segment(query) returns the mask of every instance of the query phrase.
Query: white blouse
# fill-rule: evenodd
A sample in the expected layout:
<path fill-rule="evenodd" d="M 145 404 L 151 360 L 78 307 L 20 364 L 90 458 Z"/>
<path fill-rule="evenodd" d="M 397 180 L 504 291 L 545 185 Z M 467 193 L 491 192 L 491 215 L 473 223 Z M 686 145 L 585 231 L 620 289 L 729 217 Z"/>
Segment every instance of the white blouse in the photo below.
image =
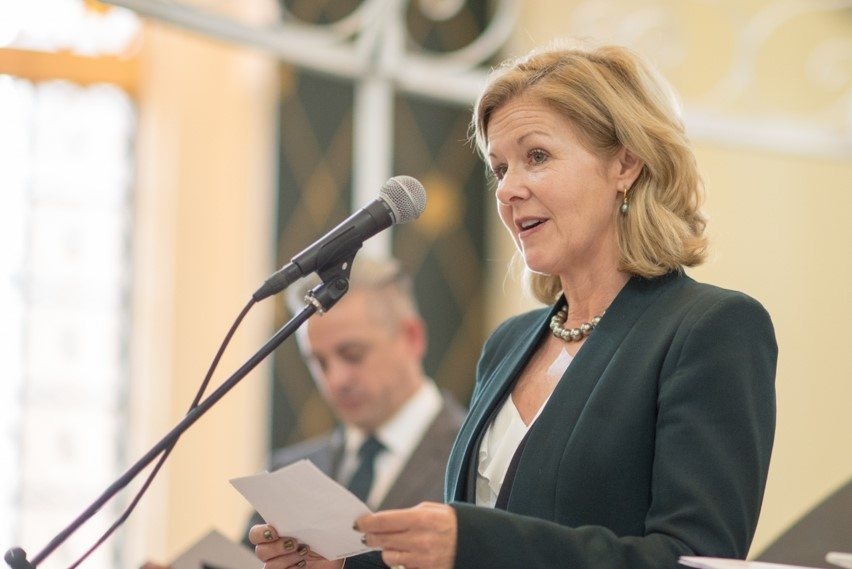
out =
<path fill-rule="evenodd" d="M 524 423 L 510 393 L 483 437 L 479 448 L 476 487 L 476 506 L 494 507 L 510 463 L 521 441 L 539 416 L 549 400 L 550 395 L 543 403 L 528 426 Z M 564 348 L 547 371 L 548 376 L 561 378 L 573 358 Z"/>

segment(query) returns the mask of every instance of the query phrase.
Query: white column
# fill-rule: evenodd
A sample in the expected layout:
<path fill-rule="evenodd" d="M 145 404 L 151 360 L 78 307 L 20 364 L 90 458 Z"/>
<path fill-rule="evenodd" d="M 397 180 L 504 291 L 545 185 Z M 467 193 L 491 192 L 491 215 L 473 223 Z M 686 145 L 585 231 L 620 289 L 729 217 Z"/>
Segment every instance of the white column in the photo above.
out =
<path fill-rule="evenodd" d="M 381 187 L 391 175 L 393 134 L 393 89 L 389 81 L 375 74 L 371 75 L 356 83 L 353 114 L 353 159 L 352 174 L 353 182 L 352 207 L 353 211 L 376 198 Z M 383 231 L 365 242 L 364 247 L 365 251 L 378 256 L 389 254 L 391 245 L 391 231 Z"/>

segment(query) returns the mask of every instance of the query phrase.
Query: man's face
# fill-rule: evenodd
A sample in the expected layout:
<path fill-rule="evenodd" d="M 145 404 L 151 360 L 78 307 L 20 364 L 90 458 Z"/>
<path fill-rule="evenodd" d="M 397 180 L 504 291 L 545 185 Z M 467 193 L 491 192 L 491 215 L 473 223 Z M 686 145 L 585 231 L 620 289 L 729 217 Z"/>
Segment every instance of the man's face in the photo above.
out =
<path fill-rule="evenodd" d="M 340 420 L 367 431 L 374 431 L 392 416 L 420 385 L 421 373 L 420 362 L 424 351 L 423 329 L 420 323 L 406 320 L 396 325 L 391 324 L 377 312 L 383 310 L 381 303 L 370 296 L 370 292 L 356 289 L 352 291 L 326 314 L 312 316 L 306 324 L 307 332 L 300 336 L 300 347 L 310 370 L 321 392 Z"/>

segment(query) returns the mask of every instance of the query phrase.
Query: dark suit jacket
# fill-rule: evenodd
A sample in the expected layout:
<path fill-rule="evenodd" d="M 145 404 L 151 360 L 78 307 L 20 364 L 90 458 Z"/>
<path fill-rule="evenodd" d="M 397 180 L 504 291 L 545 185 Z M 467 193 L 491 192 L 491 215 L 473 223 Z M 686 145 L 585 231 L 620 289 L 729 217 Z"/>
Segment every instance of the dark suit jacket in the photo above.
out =
<path fill-rule="evenodd" d="M 455 568 L 675 569 L 679 555 L 746 556 L 759 514 L 774 435 L 775 410 L 774 383 L 777 349 L 770 317 L 758 302 L 742 294 L 698 283 L 677 272 L 657 279 L 632 278 L 612 303 L 602 321 L 575 357 L 531 430 L 520 456 L 506 511 L 472 506 L 479 442 L 492 417 L 548 329 L 549 319 L 562 304 L 518 316 L 502 324 L 488 340 L 481 356 L 471 408 L 449 459 L 445 497 L 455 510 L 459 524 Z M 381 565 L 375 553 L 348 559 L 347 569 Z"/>
<path fill-rule="evenodd" d="M 771 319 L 761 305 L 746 295 L 698 283 L 676 272 L 656 279 L 631 278 L 575 357 L 532 429 L 520 456 L 506 511 L 473 507 L 477 451 L 482 434 L 546 331 L 549 320 L 562 303 L 511 319 L 498 328 L 484 347 L 470 410 L 449 460 L 446 493 L 458 516 L 457 568 L 474 568 L 675 569 L 680 554 L 745 558 L 757 523 L 773 443 L 775 420 L 774 382 L 777 350 Z"/>
<path fill-rule="evenodd" d="M 442 392 L 443 403 L 441 410 L 427 430 L 381 503 L 378 509 L 394 509 L 414 506 L 423 501 L 442 501 L 443 495 L 444 475 L 448 457 L 459 428 L 465 416 L 465 410 L 450 394 Z M 329 434 L 274 451 L 270 457 L 269 470 L 273 471 L 303 459 L 309 459 L 323 472 L 334 478 L 344 452 L 344 435 L 341 427 Z M 247 527 L 264 522 L 256 512 Z M 250 546 L 246 531 L 245 544 Z"/>

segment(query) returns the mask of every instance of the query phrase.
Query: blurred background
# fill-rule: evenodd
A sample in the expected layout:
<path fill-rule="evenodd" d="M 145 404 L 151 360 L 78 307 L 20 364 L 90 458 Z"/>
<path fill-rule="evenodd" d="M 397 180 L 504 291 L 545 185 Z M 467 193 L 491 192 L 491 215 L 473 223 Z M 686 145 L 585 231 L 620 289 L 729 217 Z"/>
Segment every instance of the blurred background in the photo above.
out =
<path fill-rule="evenodd" d="M 778 427 L 767 492 L 752 553 L 759 552 L 812 507 L 852 479 L 852 304 L 849 300 L 852 193 L 852 2 L 846 0 L 151 0 L 110 5 L 90 0 L 0 0 L 0 403 L 0 550 L 19 544 L 32 556 L 176 423 L 185 412 L 229 324 L 267 275 L 355 209 L 372 200 L 387 177 L 405 173 L 423 181 L 430 201 L 422 218 L 371 239 L 365 248 L 397 255 L 412 274 L 431 331 L 427 372 L 466 402 L 481 342 L 502 319 L 534 306 L 508 268 L 513 248 L 498 222 L 482 165 L 466 140 L 471 103 L 489 65 L 563 36 L 630 45 L 656 64 L 682 97 L 684 117 L 706 182 L 713 256 L 691 276 L 755 296 L 770 310 L 779 340 Z M 250 507 L 226 481 L 262 470 L 267 450 L 324 431 L 333 421 L 289 341 L 187 433 L 129 522 L 86 563 L 86 568 L 137 567 L 145 559 L 169 560 L 213 527 L 238 540 Z M 219 379 L 236 369 L 289 317 L 280 300 L 268 300 L 251 311 L 220 366 Z M 39 567 L 66 567 L 107 528 L 130 499 L 124 492 Z"/>

